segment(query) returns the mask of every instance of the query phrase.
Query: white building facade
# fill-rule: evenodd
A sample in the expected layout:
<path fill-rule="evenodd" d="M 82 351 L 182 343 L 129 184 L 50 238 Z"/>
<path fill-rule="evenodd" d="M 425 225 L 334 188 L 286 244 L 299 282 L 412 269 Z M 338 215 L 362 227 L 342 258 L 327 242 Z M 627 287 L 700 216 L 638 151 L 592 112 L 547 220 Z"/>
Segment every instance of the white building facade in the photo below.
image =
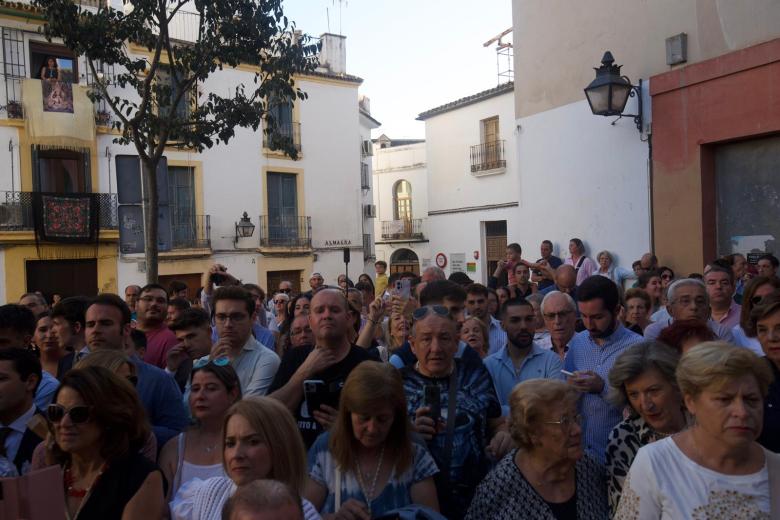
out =
<path fill-rule="evenodd" d="M 373 255 L 373 221 L 363 213 L 372 200 L 371 187 L 361 183 L 361 164 L 366 163 L 363 151 L 372 129 L 378 126 L 367 106 L 359 105 L 360 78 L 346 73 L 346 45 L 344 36 L 324 34 L 320 66 L 316 72 L 296 78 L 296 83 L 309 97 L 285 108 L 283 132 L 289 133 L 300 153 L 297 161 L 267 147 L 262 132 L 239 128 L 230 143 L 201 152 L 171 147 L 165 151 L 169 222 L 160 240 L 167 243 L 160 255 L 159 274 L 162 285 L 179 278 L 188 284 L 193 298 L 202 273 L 214 262 L 224 264 L 235 277 L 274 290 L 282 279 L 306 290 L 311 272 L 320 272 L 328 284 L 335 284 L 338 274 L 344 271 L 343 248 L 351 248 L 351 271 L 365 270 Z M 75 151 L 39 143 L 27 132 L 26 112 L 35 108 L 21 95 L 24 82 L 37 79 L 40 59 L 52 55 L 73 73 L 74 91 L 90 82 L 85 61 L 58 43 L 49 44 L 38 31 L 44 19 L 32 8 L 19 8 L 19 15 L 6 8 L 0 16 L 4 74 L 0 95 L 5 110 L 0 115 L 0 159 L 5 173 L 0 178 L 0 302 L 11 302 L 27 291 L 41 291 L 47 295 L 94 294 L 105 291 L 121 293 L 126 285 L 145 283 L 144 253 L 129 246 L 128 231 L 138 231 L 138 222 L 124 206 L 129 161 L 136 155 L 135 147 L 113 144 L 114 136 L 96 105 L 91 127 L 94 137 Z M 43 241 L 36 230 L 33 201 L 44 191 L 65 196 L 95 195 L 100 213 L 99 236 L 66 244 Z M 239 84 L 252 85 L 255 71 L 250 67 L 220 70 L 199 87 L 198 98 L 204 100 L 210 91 L 223 93 Z M 240 238 L 235 227 L 245 214 L 255 227 L 252 236 Z"/>

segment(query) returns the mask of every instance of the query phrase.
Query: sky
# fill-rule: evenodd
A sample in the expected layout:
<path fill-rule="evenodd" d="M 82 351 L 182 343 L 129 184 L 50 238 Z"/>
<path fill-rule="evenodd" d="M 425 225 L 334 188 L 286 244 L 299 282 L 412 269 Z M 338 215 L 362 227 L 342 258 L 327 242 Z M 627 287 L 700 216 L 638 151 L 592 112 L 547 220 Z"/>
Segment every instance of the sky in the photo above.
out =
<path fill-rule="evenodd" d="M 424 123 L 415 119 L 420 112 L 493 87 L 498 84 L 495 45 L 485 48 L 483 44 L 512 25 L 510 0 L 483 0 L 476 3 L 472 0 L 345 0 L 340 4 L 338 0 L 284 0 L 283 7 L 287 18 L 295 21 L 298 29 L 315 37 L 327 31 L 346 35 L 347 73 L 364 78 L 359 93 L 370 98 L 372 116 L 383 124 L 373 133 L 375 137 L 383 133 L 392 138 L 424 138 Z"/>

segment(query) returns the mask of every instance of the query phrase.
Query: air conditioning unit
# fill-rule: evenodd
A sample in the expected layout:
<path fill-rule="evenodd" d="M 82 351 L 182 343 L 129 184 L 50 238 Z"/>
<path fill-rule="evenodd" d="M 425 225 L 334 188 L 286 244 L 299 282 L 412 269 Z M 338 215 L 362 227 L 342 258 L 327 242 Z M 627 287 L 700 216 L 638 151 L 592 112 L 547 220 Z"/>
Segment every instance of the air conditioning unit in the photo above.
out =
<path fill-rule="evenodd" d="M 373 148 L 372 141 L 370 140 L 363 140 L 361 144 L 361 153 L 362 157 L 373 156 Z"/>
<path fill-rule="evenodd" d="M 366 218 L 375 218 L 376 216 L 376 206 L 372 204 L 365 204 L 367 205 L 363 205 L 363 216 Z"/>
<path fill-rule="evenodd" d="M 20 204 L 14 204 L 10 205 L 0 205 L 0 229 L 4 229 L 19 228 L 23 226 L 22 207 Z"/>

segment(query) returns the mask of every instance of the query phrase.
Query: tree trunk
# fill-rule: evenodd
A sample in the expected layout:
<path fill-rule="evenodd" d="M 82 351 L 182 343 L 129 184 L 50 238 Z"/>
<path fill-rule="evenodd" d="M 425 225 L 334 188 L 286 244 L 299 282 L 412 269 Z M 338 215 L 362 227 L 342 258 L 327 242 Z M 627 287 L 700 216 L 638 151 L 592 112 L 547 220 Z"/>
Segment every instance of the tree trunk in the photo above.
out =
<path fill-rule="evenodd" d="M 158 191 L 156 171 L 159 160 L 147 162 L 142 160 L 141 164 L 142 186 L 142 195 L 144 222 L 144 232 L 146 271 L 146 280 L 147 284 L 158 283 L 158 218 L 159 208 Z"/>

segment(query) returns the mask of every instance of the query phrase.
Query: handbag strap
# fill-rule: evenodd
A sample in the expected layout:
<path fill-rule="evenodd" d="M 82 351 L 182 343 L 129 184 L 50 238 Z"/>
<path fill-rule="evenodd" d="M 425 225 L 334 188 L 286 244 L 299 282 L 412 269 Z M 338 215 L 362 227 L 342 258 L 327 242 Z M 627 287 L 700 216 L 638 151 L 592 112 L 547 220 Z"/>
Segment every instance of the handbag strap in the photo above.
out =
<path fill-rule="evenodd" d="M 454 438 L 454 430 L 456 417 L 457 379 L 457 365 L 454 365 L 452 373 L 450 374 L 448 392 L 448 401 L 447 406 L 448 412 L 447 419 L 445 444 L 441 471 L 449 483 L 450 475 L 450 468 Z"/>
<path fill-rule="evenodd" d="M 768 474 L 770 498 L 770 518 L 780 518 L 780 455 L 776 454 L 765 449 L 764 451 L 766 459 Z"/>

